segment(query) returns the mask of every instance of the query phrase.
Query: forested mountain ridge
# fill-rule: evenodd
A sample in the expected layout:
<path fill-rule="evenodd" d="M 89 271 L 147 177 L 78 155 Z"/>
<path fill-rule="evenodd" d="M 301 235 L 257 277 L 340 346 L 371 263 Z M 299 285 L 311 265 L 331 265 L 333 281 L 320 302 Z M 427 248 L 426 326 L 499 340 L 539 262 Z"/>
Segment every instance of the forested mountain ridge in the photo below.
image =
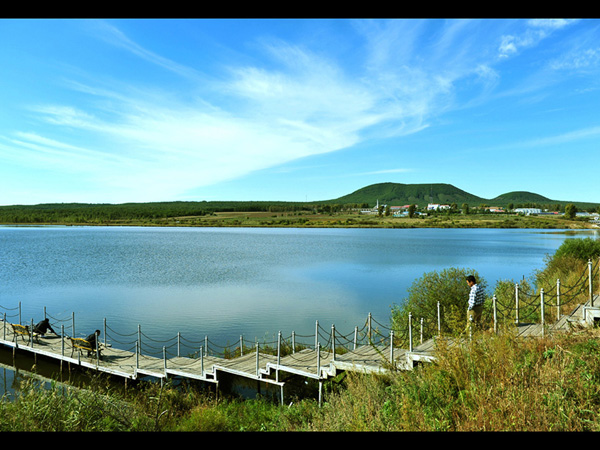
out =
<path fill-rule="evenodd" d="M 455 203 L 459 205 L 466 203 L 474 206 L 487 201 L 482 198 L 459 189 L 449 184 L 435 183 L 437 184 L 410 184 L 388 183 L 380 183 L 364 187 L 352 193 L 329 202 L 344 204 L 356 203 L 361 204 L 372 204 L 376 203 L 401 206 L 411 204 L 415 204 L 421 207 L 425 206 L 429 203 L 433 203 L 446 204 Z"/>
<path fill-rule="evenodd" d="M 524 191 L 514 191 L 500 195 L 492 199 L 488 199 L 469 193 L 450 184 L 439 183 L 423 184 L 379 183 L 364 187 L 352 193 L 333 200 L 326 201 L 327 203 L 346 204 L 354 203 L 374 205 L 377 201 L 381 204 L 399 206 L 415 204 L 419 207 L 425 207 L 428 203 L 441 204 L 450 204 L 454 203 L 460 206 L 465 203 L 472 207 L 482 205 L 506 207 L 511 204 L 515 207 L 519 206 L 548 205 L 564 205 L 568 203 L 572 203 L 582 208 L 589 207 L 597 207 L 600 203 L 590 203 L 574 201 L 553 200 L 538 194 Z"/>
<path fill-rule="evenodd" d="M 579 209 L 597 209 L 600 203 L 552 200 L 538 194 L 522 191 L 510 192 L 491 199 L 486 199 L 467 192 L 452 185 L 443 183 L 421 184 L 380 183 L 364 187 L 352 193 L 336 199 L 306 202 L 264 201 L 184 201 L 108 204 L 62 203 L 26 205 L 0 206 L 0 223 L 30 224 L 43 223 L 99 223 L 121 221 L 137 221 L 185 217 L 200 217 L 222 212 L 282 212 L 331 210 L 331 206 L 348 206 L 355 208 L 374 207 L 378 201 L 379 205 L 398 206 L 416 204 L 418 208 L 425 208 L 429 203 L 455 205 L 461 208 L 465 203 L 471 207 L 477 207 L 482 205 L 504 207 L 521 207 L 562 208 L 569 203 L 573 203 Z"/>

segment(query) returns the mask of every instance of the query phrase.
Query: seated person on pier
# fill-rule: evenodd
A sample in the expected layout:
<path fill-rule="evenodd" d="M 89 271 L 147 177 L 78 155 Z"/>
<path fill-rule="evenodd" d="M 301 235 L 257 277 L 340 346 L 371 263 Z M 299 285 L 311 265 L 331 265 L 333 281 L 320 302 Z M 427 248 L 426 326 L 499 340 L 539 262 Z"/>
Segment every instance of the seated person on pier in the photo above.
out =
<path fill-rule="evenodd" d="M 97 339 L 101 333 L 100 330 L 96 330 L 95 332 L 89 335 L 86 339 L 90 345 L 94 352 L 95 352 Z M 91 352 L 89 350 L 88 352 L 88 356 L 91 356 Z M 98 342 L 98 349 L 100 346 L 100 342 Z"/>
<path fill-rule="evenodd" d="M 33 329 L 34 333 L 38 333 L 43 336 L 49 331 L 58 336 L 58 334 L 54 331 L 49 322 L 49 318 L 46 318 L 36 324 Z"/>

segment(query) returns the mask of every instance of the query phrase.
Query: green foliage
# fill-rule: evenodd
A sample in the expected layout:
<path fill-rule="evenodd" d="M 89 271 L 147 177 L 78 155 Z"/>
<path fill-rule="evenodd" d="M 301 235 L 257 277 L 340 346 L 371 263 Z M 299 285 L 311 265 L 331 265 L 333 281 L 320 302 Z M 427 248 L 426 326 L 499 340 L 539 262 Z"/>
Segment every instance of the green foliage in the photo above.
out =
<path fill-rule="evenodd" d="M 392 323 L 396 333 L 401 334 L 401 330 L 406 328 L 409 313 L 416 319 L 424 318 L 430 322 L 424 337 L 429 337 L 436 333 L 438 325 L 431 322 L 431 318 L 437 318 L 438 301 L 441 309 L 441 331 L 452 333 L 464 331 L 466 324 L 466 314 L 469 291 L 469 287 L 466 282 L 466 276 L 474 275 L 480 287 L 487 290 L 487 282 L 479 276 L 475 270 L 463 268 L 449 268 L 441 271 L 434 271 L 426 273 L 420 278 L 414 281 L 408 291 L 408 296 L 400 306 L 395 305 L 392 310 Z"/>
<path fill-rule="evenodd" d="M 557 259 L 567 257 L 572 257 L 587 262 L 588 260 L 600 257 L 600 240 L 589 237 L 587 238 L 582 238 L 566 239 L 557 250 L 554 255 L 553 259 Z"/>
<path fill-rule="evenodd" d="M 330 396 L 320 414 L 312 416 L 311 429 L 326 431 L 338 430 L 353 431 L 598 431 L 600 427 L 600 390 L 598 380 L 600 357 L 597 335 L 592 333 L 573 336 L 559 336 L 553 339 L 515 339 L 509 335 L 502 336 L 486 335 L 467 346 L 439 346 L 436 364 L 421 366 L 414 370 L 395 373 L 387 377 L 354 374 L 348 377 L 347 389 Z"/>
<path fill-rule="evenodd" d="M 21 387 L 13 401 L 0 400 L 0 431 L 123 431 L 131 429 L 131 417 L 128 417 L 129 408 L 114 396 L 92 390 L 78 390 L 57 385 L 53 385 L 49 388 L 40 387 L 35 381 L 28 380 Z"/>
<path fill-rule="evenodd" d="M 0 206 L 0 223 L 20 223 L 36 224 L 49 223 L 53 224 L 78 223 L 99 224 L 117 221 L 151 221 L 159 219 L 186 217 L 200 217 L 220 212 L 256 212 L 291 211 L 309 210 L 313 207 L 307 204 L 286 202 L 180 202 L 171 202 L 129 203 L 121 204 L 79 204 L 81 203 Z"/>
<path fill-rule="evenodd" d="M 582 280 L 586 280 L 588 276 L 588 261 L 592 260 L 594 266 L 598 267 L 598 259 L 600 256 L 600 240 L 589 238 L 572 238 L 564 241 L 554 254 L 546 256 L 546 263 L 544 269 L 535 272 L 535 280 L 538 290 L 542 288 L 547 292 L 555 292 L 558 279 L 560 282 L 561 291 L 571 291 L 573 286 L 581 285 Z M 571 304 L 581 301 L 586 301 L 588 293 L 586 289 L 579 289 L 576 293 L 574 291 L 569 300 Z M 598 272 L 596 267 L 594 276 L 596 278 Z"/>
<path fill-rule="evenodd" d="M 259 398 L 254 400 L 218 399 L 208 393 L 154 385 L 126 397 L 98 387 L 82 391 L 53 386 L 50 390 L 24 385 L 17 399 L 0 401 L 0 431 L 278 431 L 600 431 L 600 349 L 598 328 L 587 331 L 537 339 L 515 338 L 509 334 L 502 335 L 486 334 L 464 346 L 446 346 L 443 338 L 438 342 L 436 363 L 419 366 L 413 370 L 379 374 L 348 373 L 344 388 L 326 392 L 322 407 L 310 399 L 290 402 L 282 405 Z"/>
<path fill-rule="evenodd" d="M 378 199 L 380 203 L 390 204 L 399 206 L 409 204 L 416 204 L 421 207 L 426 206 L 429 202 L 446 204 L 467 202 L 470 204 L 479 204 L 483 199 L 468 193 L 449 184 L 438 183 L 428 184 L 378 183 L 360 189 L 348 195 L 344 196 L 332 201 L 340 203 L 361 203 L 374 204 Z"/>
<path fill-rule="evenodd" d="M 409 218 L 413 218 L 415 214 L 416 209 L 416 205 L 415 204 L 411 204 L 408 209 L 408 216 Z"/>
<path fill-rule="evenodd" d="M 575 217 L 577 212 L 577 208 L 574 204 L 570 203 L 565 206 L 565 216 L 570 219 L 576 218 Z"/>
<path fill-rule="evenodd" d="M 151 225 L 156 224 L 164 225 L 167 220 L 177 224 L 180 218 L 194 218 L 194 226 L 202 222 L 202 218 L 216 213 L 237 212 L 311 213 L 333 214 L 346 210 L 356 210 L 373 206 L 378 199 L 380 204 L 392 206 L 415 205 L 423 209 L 430 202 L 444 204 L 462 204 L 462 211 L 467 212 L 468 208 L 484 204 L 503 206 L 513 202 L 520 206 L 540 207 L 556 210 L 562 204 L 536 194 L 525 192 L 516 192 L 505 194 L 490 200 L 483 199 L 446 183 L 421 184 L 380 183 L 365 187 L 338 199 L 308 202 L 260 201 L 182 201 L 114 204 L 59 203 L 49 204 L 0 206 L 0 224 L 84 224 L 97 225 L 110 223 Z M 599 210 L 599 204 L 577 202 L 570 205 L 576 209 Z M 456 212 L 457 208 L 452 208 L 451 212 Z"/>
<path fill-rule="evenodd" d="M 376 374 L 348 373 L 343 385 L 336 389 L 326 389 L 322 407 L 311 398 L 280 405 L 262 398 L 245 401 L 216 397 L 209 392 L 151 384 L 128 395 L 122 395 L 100 385 L 79 391 L 53 385 L 50 390 L 25 383 L 16 398 L 0 400 L 0 431 L 600 431 L 600 329 L 592 328 L 574 333 L 561 333 L 541 338 L 518 338 L 510 333 L 483 333 L 465 345 L 447 345 L 451 340 L 436 339 L 436 363 L 420 365 L 413 370 Z M 437 300 L 465 314 L 468 289 L 464 277 L 475 272 L 464 269 L 448 269 L 443 271 L 428 273 L 414 283 L 407 303 L 435 316 Z M 510 309 L 514 300 L 514 281 L 506 280 L 497 282 L 494 291 L 499 303 Z M 579 275 L 579 266 L 561 265 L 566 261 L 577 261 L 585 267 L 585 262 L 570 255 L 557 258 L 566 275 Z M 528 282 L 521 279 L 519 286 L 524 295 L 532 290 Z M 412 309 L 394 307 L 393 320 Z"/>
<path fill-rule="evenodd" d="M 441 183 L 413 184 L 392 183 L 388 182 L 375 184 L 364 187 L 352 193 L 330 201 L 344 204 L 351 203 L 374 205 L 377 200 L 382 203 L 398 206 L 416 204 L 423 209 L 428 203 L 453 204 L 466 204 L 471 207 L 487 204 L 494 206 L 506 206 L 512 203 L 518 207 L 542 207 L 554 210 L 556 205 L 560 206 L 560 202 L 552 200 L 538 194 L 522 191 L 510 192 L 491 199 L 485 199 L 462 190 L 450 184 Z M 577 207 L 584 209 L 596 209 L 599 204 L 576 202 Z"/>

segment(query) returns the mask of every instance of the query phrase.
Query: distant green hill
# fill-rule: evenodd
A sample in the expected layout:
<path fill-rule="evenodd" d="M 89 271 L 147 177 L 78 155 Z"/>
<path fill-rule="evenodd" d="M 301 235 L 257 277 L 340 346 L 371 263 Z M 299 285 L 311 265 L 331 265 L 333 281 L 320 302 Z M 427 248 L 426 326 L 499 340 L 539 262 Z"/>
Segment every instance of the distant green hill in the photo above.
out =
<path fill-rule="evenodd" d="M 511 203 L 517 204 L 524 203 L 531 203 L 548 204 L 556 202 L 541 195 L 525 191 L 514 191 L 499 196 L 494 199 L 490 200 L 491 202 L 498 203 L 506 204 Z"/>
<path fill-rule="evenodd" d="M 478 206 L 484 204 L 491 206 L 498 206 L 505 207 L 510 204 L 516 205 L 552 205 L 572 203 L 581 208 L 597 207 L 600 203 L 591 203 L 571 201 L 552 200 L 539 194 L 523 191 L 515 191 L 500 195 L 492 199 L 486 199 L 469 193 L 449 184 L 440 183 L 424 184 L 405 184 L 388 182 L 369 185 L 350 194 L 334 199 L 322 202 L 323 203 L 348 204 L 367 204 L 373 206 L 378 200 L 380 204 L 386 204 L 392 206 L 399 206 L 411 204 L 415 204 L 420 207 L 425 207 L 428 203 L 443 204 L 450 204 L 455 203 L 459 207 L 465 203 L 471 206 Z"/>
<path fill-rule="evenodd" d="M 259 201 L 206 201 L 109 204 L 86 204 L 78 203 L 0 206 L 0 223 L 4 224 L 83 223 L 90 224 L 113 223 L 117 222 L 152 223 L 170 218 L 175 220 L 179 217 L 200 217 L 220 212 L 285 212 L 312 211 L 319 205 L 366 205 L 373 207 L 377 202 L 391 206 L 399 206 L 415 204 L 422 209 L 430 203 L 450 205 L 454 203 L 460 208 L 466 203 L 471 207 L 483 205 L 505 207 L 512 204 L 513 207 L 537 207 L 553 209 L 558 205 L 574 204 L 581 210 L 597 209 L 600 203 L 591 203 L 551 200 L 538 194 L 522 191 L 509 192 L 492 199 L 487 199 L 468 193 L 449 184 L 438 183 L 428 184 L 403 184 L 390 182 L 370 185 L 337 199 L 307 202 Z"/>
<path fill-rule="evenodd" d="M 438 183 L 436 184 L 410 184 L 388 183 L 381 183 L 367 186 L 345 196 L 329 201 L 331 203 L 336 203 L 343 204 L 354 203 L 361 204 L 366 203 L 370 205 L 377 203 L 400 206 L 410 204 L 416 204 L 419 206 L 424 206 L 430 203 L 448 204 L 455 203 L 460 206 L 464 203 L 471 205 L 477 205 L 487 201 L 486 200 L 459 189 L 449 184 Z"/>

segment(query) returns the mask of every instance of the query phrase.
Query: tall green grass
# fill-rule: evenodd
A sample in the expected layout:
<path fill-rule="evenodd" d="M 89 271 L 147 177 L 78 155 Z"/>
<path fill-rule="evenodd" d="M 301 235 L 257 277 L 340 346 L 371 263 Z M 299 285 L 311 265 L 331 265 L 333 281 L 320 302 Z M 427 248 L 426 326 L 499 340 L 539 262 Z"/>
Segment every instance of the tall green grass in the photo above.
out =
<path fill-rule="evenodd" d="M 460 346 L 447 346 L 445 337 L 437 339 L 436 362 L 417 366 L 414 370 L 393 372 L 382 375 L 347 373 L 341 384 L 330 382 L 326 387 L 322 406 L 315 399 L 287 399 L 284 406 L 264 398 L 249 400 L 221 396 L 189 386 L 160 385 L 149 383 L 125 390 L 115 390 L 99 378 L 82 390 L 55 384 L 48 390 L 35 382 L 25 383 L 15 394 L 0 400 L 0 431 L 600 431 L 600 328 L 590 328 L 539 338 L 516 338 L 510 331 L 510 324 L 506 323 L 507 329 L 496 335 L 489 331 L 477 333 L 474 339 Z M 557 275 L 568 281 L 584 272 L 585 260 L 575 264 L 571 255 L 549 259 L 546 270 L 537 274 L 536 283 L 552 282 Z M 509 298 L 514 287 L 508 283 L 496 292 Z"/>
<path fill-rule="evenodd" d="M 322 405 L 311 399 L 290 401 L 283 405 L 260 399 L 246 400 L 219 398 L 210 393 L 153 384 L 125 393 L 110 390 L 99 383 L 87 390 L 66 389 L 55 385 L 49 389 L 39 388 L 33 384 L 25 388 L 11 401 L 0 401 L 0 431 L 596 431 L 600 430 L 600 329 L 589 329 L 553 337 L 525 339 L 504 335 L 484 334 L 463 347 L 450 347 L 439 341 L 436 363 L 418 366 L 415 370 L 378 375 L 348 373 L 342 386 L 329 386 Z"/>

